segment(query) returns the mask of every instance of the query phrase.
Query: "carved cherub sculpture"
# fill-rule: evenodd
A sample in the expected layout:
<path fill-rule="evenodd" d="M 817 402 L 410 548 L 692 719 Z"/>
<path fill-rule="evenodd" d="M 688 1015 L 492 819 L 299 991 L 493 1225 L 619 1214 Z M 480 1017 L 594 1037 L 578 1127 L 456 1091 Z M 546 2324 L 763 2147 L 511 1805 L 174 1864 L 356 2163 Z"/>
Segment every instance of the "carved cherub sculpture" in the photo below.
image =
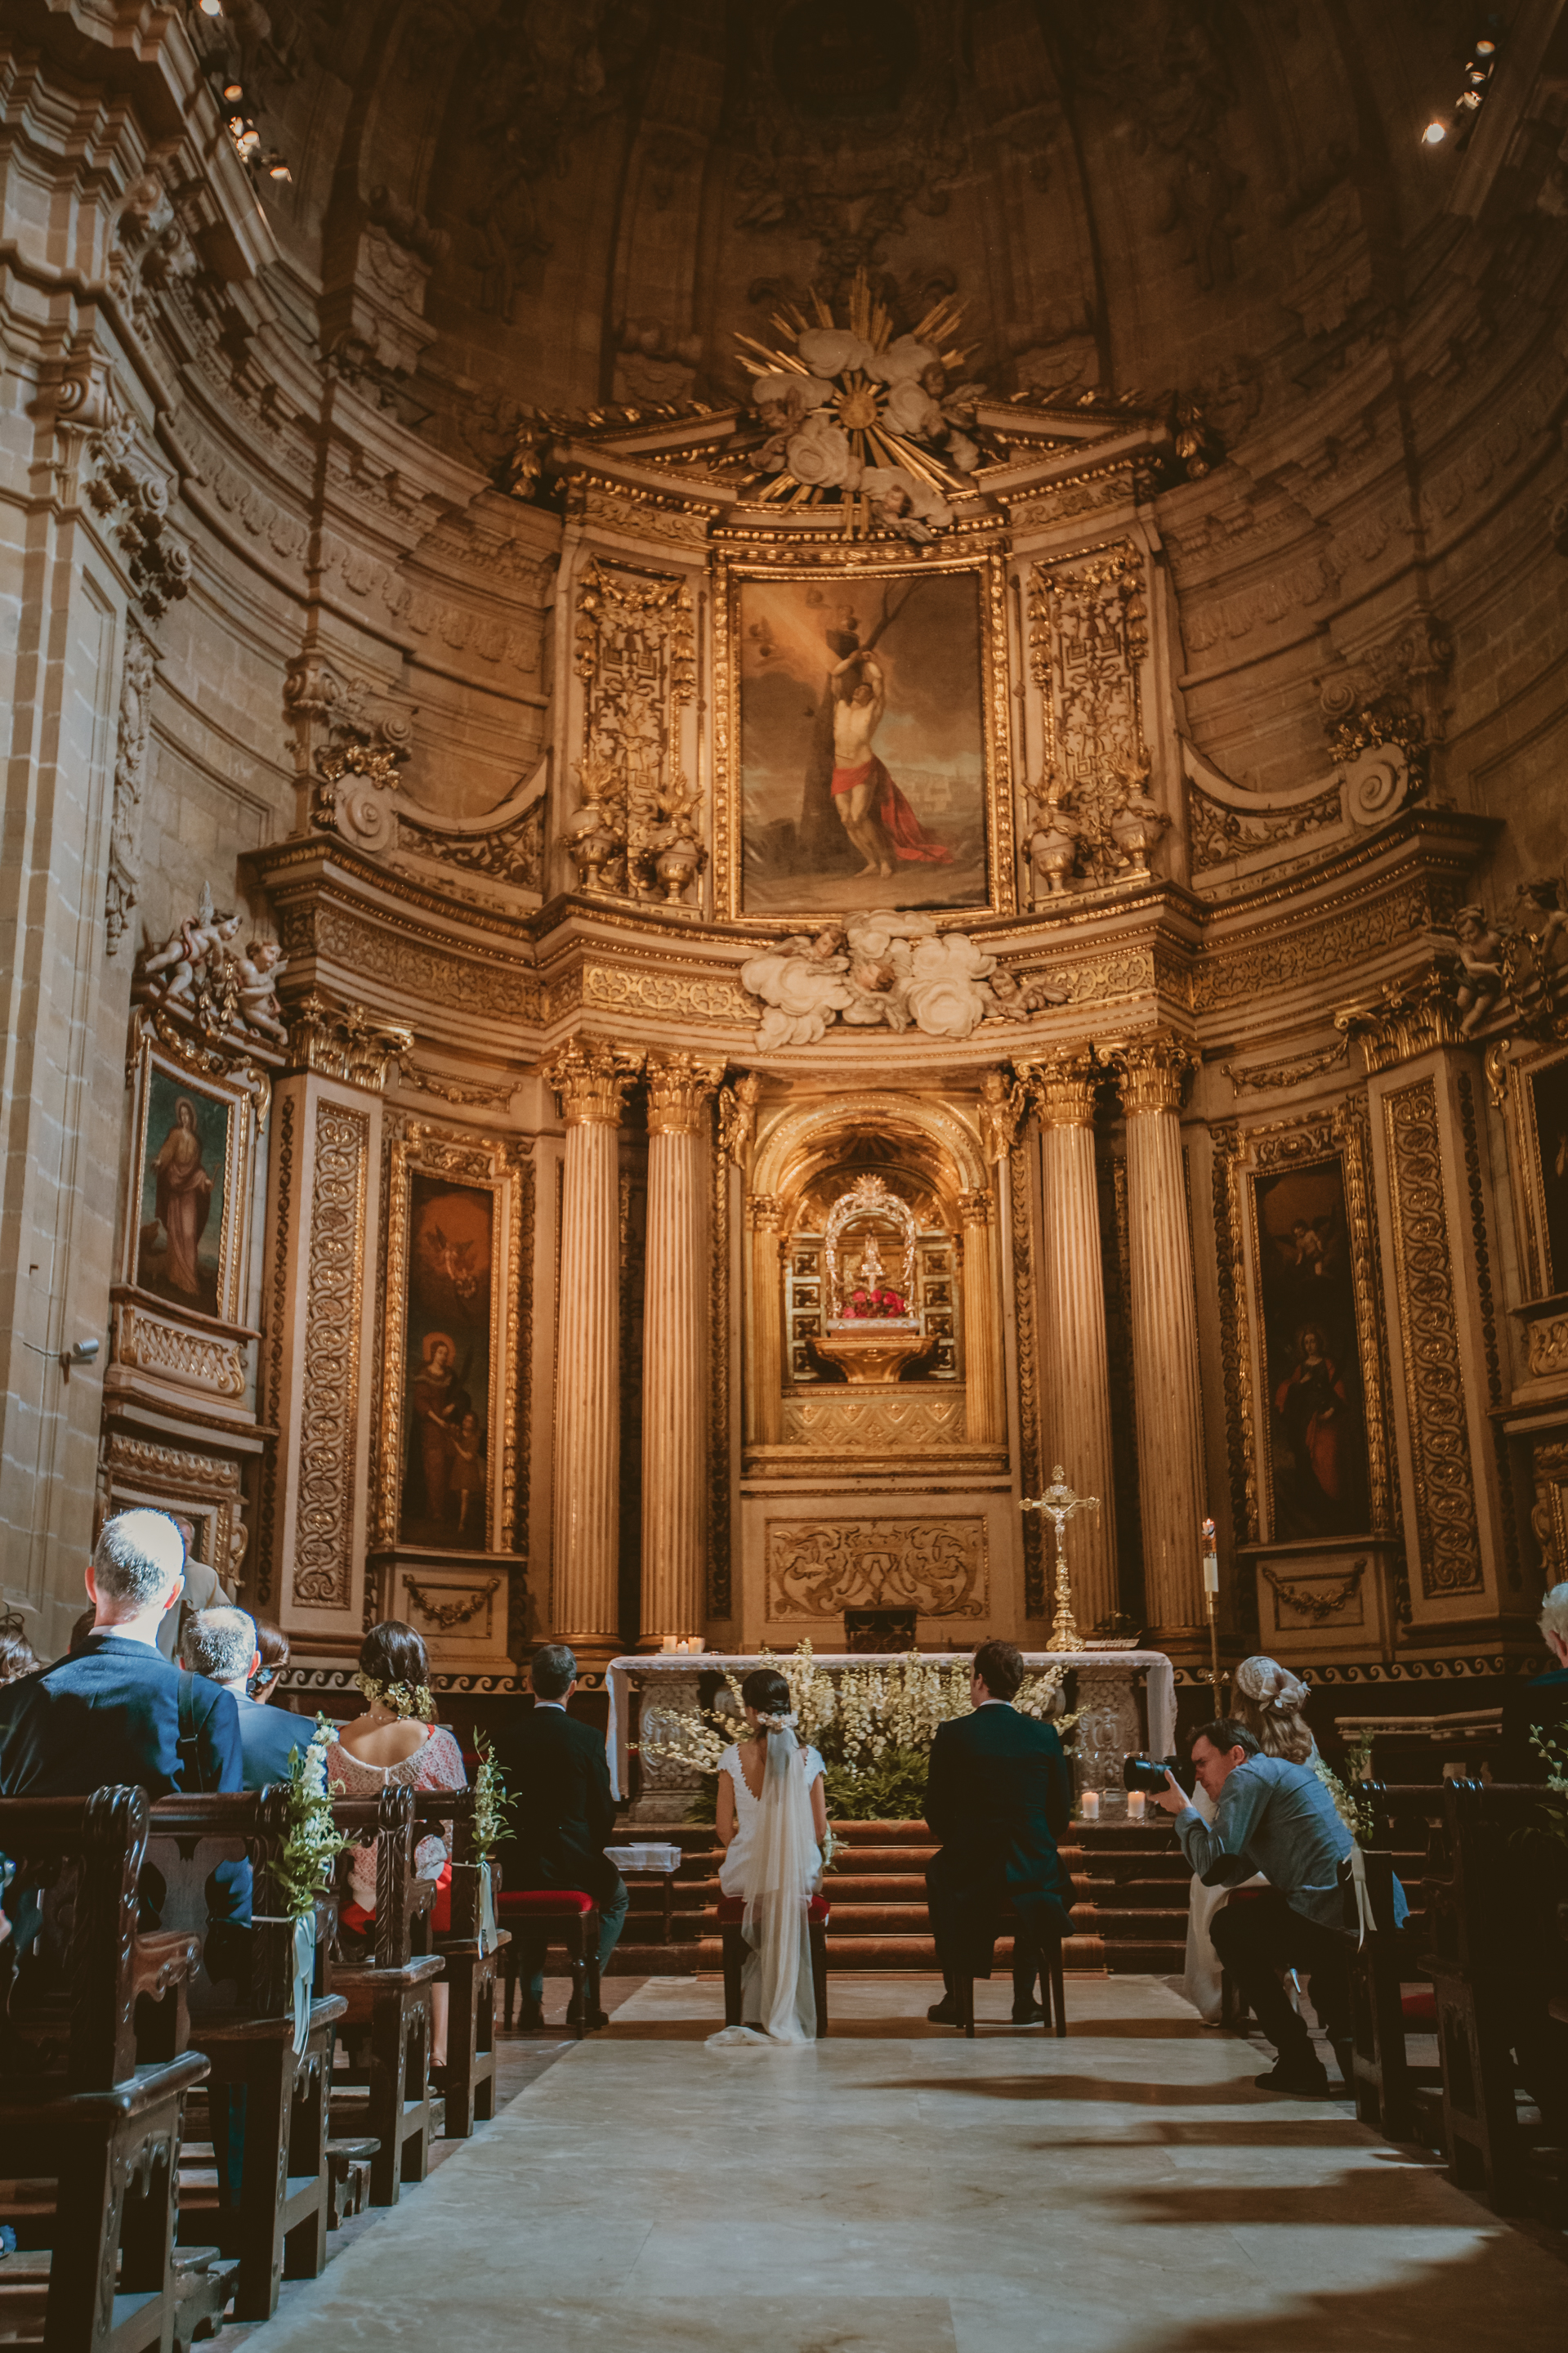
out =
<path fill-rule="evenodd" d="M 1068 1001 L 1067 992 L 1048 986 L 1037 977 L 1022 983 L 1014 976 L 1000 969 L 990 976 L 988 986 L 993 1003 L 984 1018 L 1005 1018 L 1016 1022 L 1026 1022 L 1037 1012 L 1051 1005 Z"/>
<path fill-rule="evenodd" d="M 245 1025 L 285 1045 L 289 1035 L 281 1017 L 282 1009 L 275 989 L 276 981 L 287 965 L 280 946 L 275 942 L 251 940 L 244 955 L 236 959 L 240 1015 Z"/>
<path fill-rule="evenodd" d="M 220 967 L 241 924 L 238 912 L 218 916 L 213 907 L 210 884 L 204 884 L 201 904 L 196 916 L 184 918 L 162 946 L 151 952 L 142 962 L 142 978 L 152 981 L 166 974 L 158 993 L 162 1000 L 192 996 L 197 974 L 210 960 Z"/>
<path fill-rule="evenodd" d="M 1464 975 L 1455 997 L 1461 1012 L 1461 1033 L 1472 1036 L 1489 1017 L 1504 992 L 1506 982 L 1501 960 L 1502 942 L 1488 922 L 1484 908 L 1476 903 L 1459 909 L 1455 918 L 1459 956 Z"/>
<path fill-rule="evenodd" d="M 994 1164 L 1006 1160 L 1028 1100 L 1024 1083 L 1003 1070 L 989 1070 L 983 1078 L 980 1119 L 987 1161 Z"/>

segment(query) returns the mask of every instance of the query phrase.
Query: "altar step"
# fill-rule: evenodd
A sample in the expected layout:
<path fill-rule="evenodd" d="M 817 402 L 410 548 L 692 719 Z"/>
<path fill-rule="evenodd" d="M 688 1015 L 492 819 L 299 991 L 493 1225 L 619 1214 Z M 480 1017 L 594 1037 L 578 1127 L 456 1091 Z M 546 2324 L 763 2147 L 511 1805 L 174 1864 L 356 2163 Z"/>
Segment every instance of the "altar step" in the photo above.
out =
<path fill-rule="evenodd" d="M 1059 1852 L 1071 1878 L 1073 1933 L 1063 1947 L 1067 1967 L 1115 1972 L 1175 1974 L 1183 1968 L 1190 1873 L 1169 1823 L 1163 1815 L 1146 1823 L 1072 1824 Z M 924 1870 L 935 1846 L 923 1822 L 867 1823 L 839 1825 L 837 1862 L 825 1884 L 833 1907 L 826 1941 L 829 1969 L 836 1971 L 931 1969 L 937 1966 L 925 1904 Z M 683 1826 L 659 1834 L 681 1845 L 685 1857 L 672 1888 L 670 1937 L 664 1939 L 662 1888 L 634 1883 L 630 1916 L 610 1968 L 613 1974 L 686 1974 L 718 1969 L 722 1955 L 715 1923 L 719 1854 L 710 1829 Z M 1003 1938 L 997 1947 L 998 1966 L 1006 1966 L 1011 1944 Z"/>

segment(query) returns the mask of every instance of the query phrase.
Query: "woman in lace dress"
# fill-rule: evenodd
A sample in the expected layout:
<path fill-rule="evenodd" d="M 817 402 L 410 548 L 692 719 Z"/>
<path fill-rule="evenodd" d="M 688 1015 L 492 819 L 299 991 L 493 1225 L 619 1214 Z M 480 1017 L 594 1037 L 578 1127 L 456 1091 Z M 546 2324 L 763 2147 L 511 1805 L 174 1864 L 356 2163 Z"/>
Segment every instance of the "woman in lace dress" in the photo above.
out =
<path fill-rule="evenodd" d="M 1256 1655 L 1240 1662 L 1233 1682 L 1235 1716 L 1258 1739 L 1262 1754 L 1307 1765 L 1316 1760 L 1316 1744 L 1302 1714 L 1310 1695 L 1308 1685 L 1268 1655 Z M 1222 1887 L 1207 1888 L 1194 1876 L 1191 1883 L 1184 1991 L 1208 2024 L 1219 2022 L 1222 2002 L 1222 1968 L 1210 1933 L 1213 1917 L 1232 1891 Z M 1206 1820 L 1213 1820 L 1214 1805 L 1198 1787 L 1192 1800 Z M 1243 1883 L 1249 1887 L 1268 1884 L 1260 1873 Z"/>
<path fill-rule="evenodd" d="M 798 1746 L 787 1683 L 774 1670 L 756 1669 L 743 1678 L 740 1696 L 753 1737 L 728 1747 L 721 1760 L 716 1830 L 723 1857 L 719 1876 L 722 1894 L 743 1901 L 747 1952 L 742 1978 L 742 2026 L 710 2039 L 712 2043 L 801 2042 L 816 2039 L 816 2013 L 809 1947 L 809 1905 L 820 1880 L 827 1825 L 822 1760 L 816 1749 Z"/>
<path fill-rule="evenodd" d="M 377 1797 L 386 1786 L 408 1787 L 417 1790 L 462 1788 L 468 1785 L 460 1750 L 453 1733 L 434 1724 L 427 1651 L 417 1632 L 402 1621 L 384 1621 L 371 1630 L 362 1645 L 356 1683 L 367 1704 L 363 1715 L 341 1727 L 328 1757 L 327 1778 L 348 1797 Z M 415 1852 L 417 1874 L 437 1883 L 432 1925 L 438 1933 L 450 1926 L 450 1824 L 442 1824 L 442 1834 L 422 1837 Z M 376 1896 L 376 1841 L 350 1850 L 353 1904 L 342 1907 L 342 1922 L 361 1931 L 374 1919 Z M 432 1987 L 432 2064 L 446 2065 L 448 1988 L 439 1980 Z"/>

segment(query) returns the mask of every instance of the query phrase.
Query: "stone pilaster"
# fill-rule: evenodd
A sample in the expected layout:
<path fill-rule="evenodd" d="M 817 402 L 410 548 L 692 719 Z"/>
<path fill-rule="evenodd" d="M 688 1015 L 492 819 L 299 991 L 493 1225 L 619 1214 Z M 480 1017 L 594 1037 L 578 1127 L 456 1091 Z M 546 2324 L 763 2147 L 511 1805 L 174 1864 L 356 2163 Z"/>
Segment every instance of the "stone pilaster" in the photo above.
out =
<path fill-rule="evenodd" d="M 1007 1440 L 1001 1349 L 999 1271 L 993 1245 L 994 1195 L 989 1187 L 960 1195 L 963 1258 L 963 1283 L 966 1435 L 970 1444 L 1003 1448 Z"/>
<path fill-rule="evenodd" d="M 649 1057 L 647 1262 L 645 1303 L 640 1648 L 658 1648 L 663 1635 L 687 1636 L 703 1631 L 706 1512 L 707 1327 L 710 1283 L 706 1248 L 706 1210 L 710 1175 L 710 1102 L 723 1074 L 723 1065 L 671 1051 Z"/>
<path fill-rule="evenodd" d="M 1062 1048 L 1025 1072 L 1040 1127 L 1044 1208 L 1042 1362 L 1045 1461 L 1062 1463 L 1074 1489 L 1101 1498 L 1100 1513 L 1076 1517 L 1068 1538 L 1076 1615 L 1086 1631 L 1108 1619 L 1119 1606 L 1114 1516 L 1111 1420 L 1093 1131 L 1095 1088 L 1104 1072 L 1088 1046 Z"/>
<path fill-rule="evenodd" d="M 747 1200 L 747 1215 L 752 1235 L 752 1335 L 747 1399 L 747 1438 L 753 1444 L 778 1443 L 782 1435 L 783 1311 L 780 1263 L 784 1204 L 776 1195 L 751 1194 Z"/>
<path fill-rule="evenodd" d="M 1179 1117 L 1183 1089 L 1194 1059 L 1187 1047 L 1169 1032 L 1159 1031 L 1112 1050 L 1109 1058 L 1119 1080 L 1126 1124 L 1131 1305 L 1140 1489 L 1150 1642 L 1206 1639 L 1200 1550 L 1205 1490 L 1202 1455 L 1198 1351 L 1190 1239 Z"/>
<path fill-rule="evenodd" d="M 618 1138 L 625 1087 L 640 1069 L 642 1056 L 619 1050 L 601 1039 L 573 1039 L 550 1060 L 546 1074 L 559 1099 L 566 1134 L 561 1251 L 562 1344 L 557 1373 L 553 1495 L 552 1639 L 570 1644 L 584 1666 L 600 1668 L 619 1648 L 617 1565 L 620 1442 Z"/>

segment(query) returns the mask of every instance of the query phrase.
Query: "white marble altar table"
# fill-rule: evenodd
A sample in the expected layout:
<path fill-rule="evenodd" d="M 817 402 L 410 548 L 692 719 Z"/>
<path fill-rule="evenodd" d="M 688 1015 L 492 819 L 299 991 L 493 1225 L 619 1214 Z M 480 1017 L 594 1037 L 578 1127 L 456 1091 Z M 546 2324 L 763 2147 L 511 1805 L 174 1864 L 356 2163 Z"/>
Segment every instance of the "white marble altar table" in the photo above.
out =
<path fill-rule="evenodd" d="M 1146 1650 L 1086 1651 L 1070 1652 L 1025 1652 L 1026 1666 L 1035 1671 L 1059 1664 L 1074 1676 L 1068 1704 L 1080 1715 L 1073 1747 L 1078 1788 L 1097 1789 L 1120 1802 L 1123 1758 L 1143 1748 L 1157 1757 L 1172 1753 L 1174 1742 L 1175 1707 L 1173 1668 L 1166 1653 Z M 691 1709 L 696 1705 L 699 1675 L 719 1672 L 734 1685 L 750 1667 L 782 1664 L 784 1654 L 677 1653 L 653 1652 L 622 1656 L 612 1661 L 605 1675 L 609 1699 L 606 1750 L 616 1797 L 624 1800 L 629 1791 L 628 1752 L 632 1690 L 661 1698 L 667 1706 Z M 899 1665 L 908 1653 L 814 1653 L 814 1663 L 827 1672 Z M 678 1784 L 696 1791 L 696 1779 L 667 1766 L 656 1776 L 644 1772 L 645 1793 L 653 1779 L 672 1796 Z M 944 1667 L 964 1654 L 944 1651 L 921 1654 Z"/>

